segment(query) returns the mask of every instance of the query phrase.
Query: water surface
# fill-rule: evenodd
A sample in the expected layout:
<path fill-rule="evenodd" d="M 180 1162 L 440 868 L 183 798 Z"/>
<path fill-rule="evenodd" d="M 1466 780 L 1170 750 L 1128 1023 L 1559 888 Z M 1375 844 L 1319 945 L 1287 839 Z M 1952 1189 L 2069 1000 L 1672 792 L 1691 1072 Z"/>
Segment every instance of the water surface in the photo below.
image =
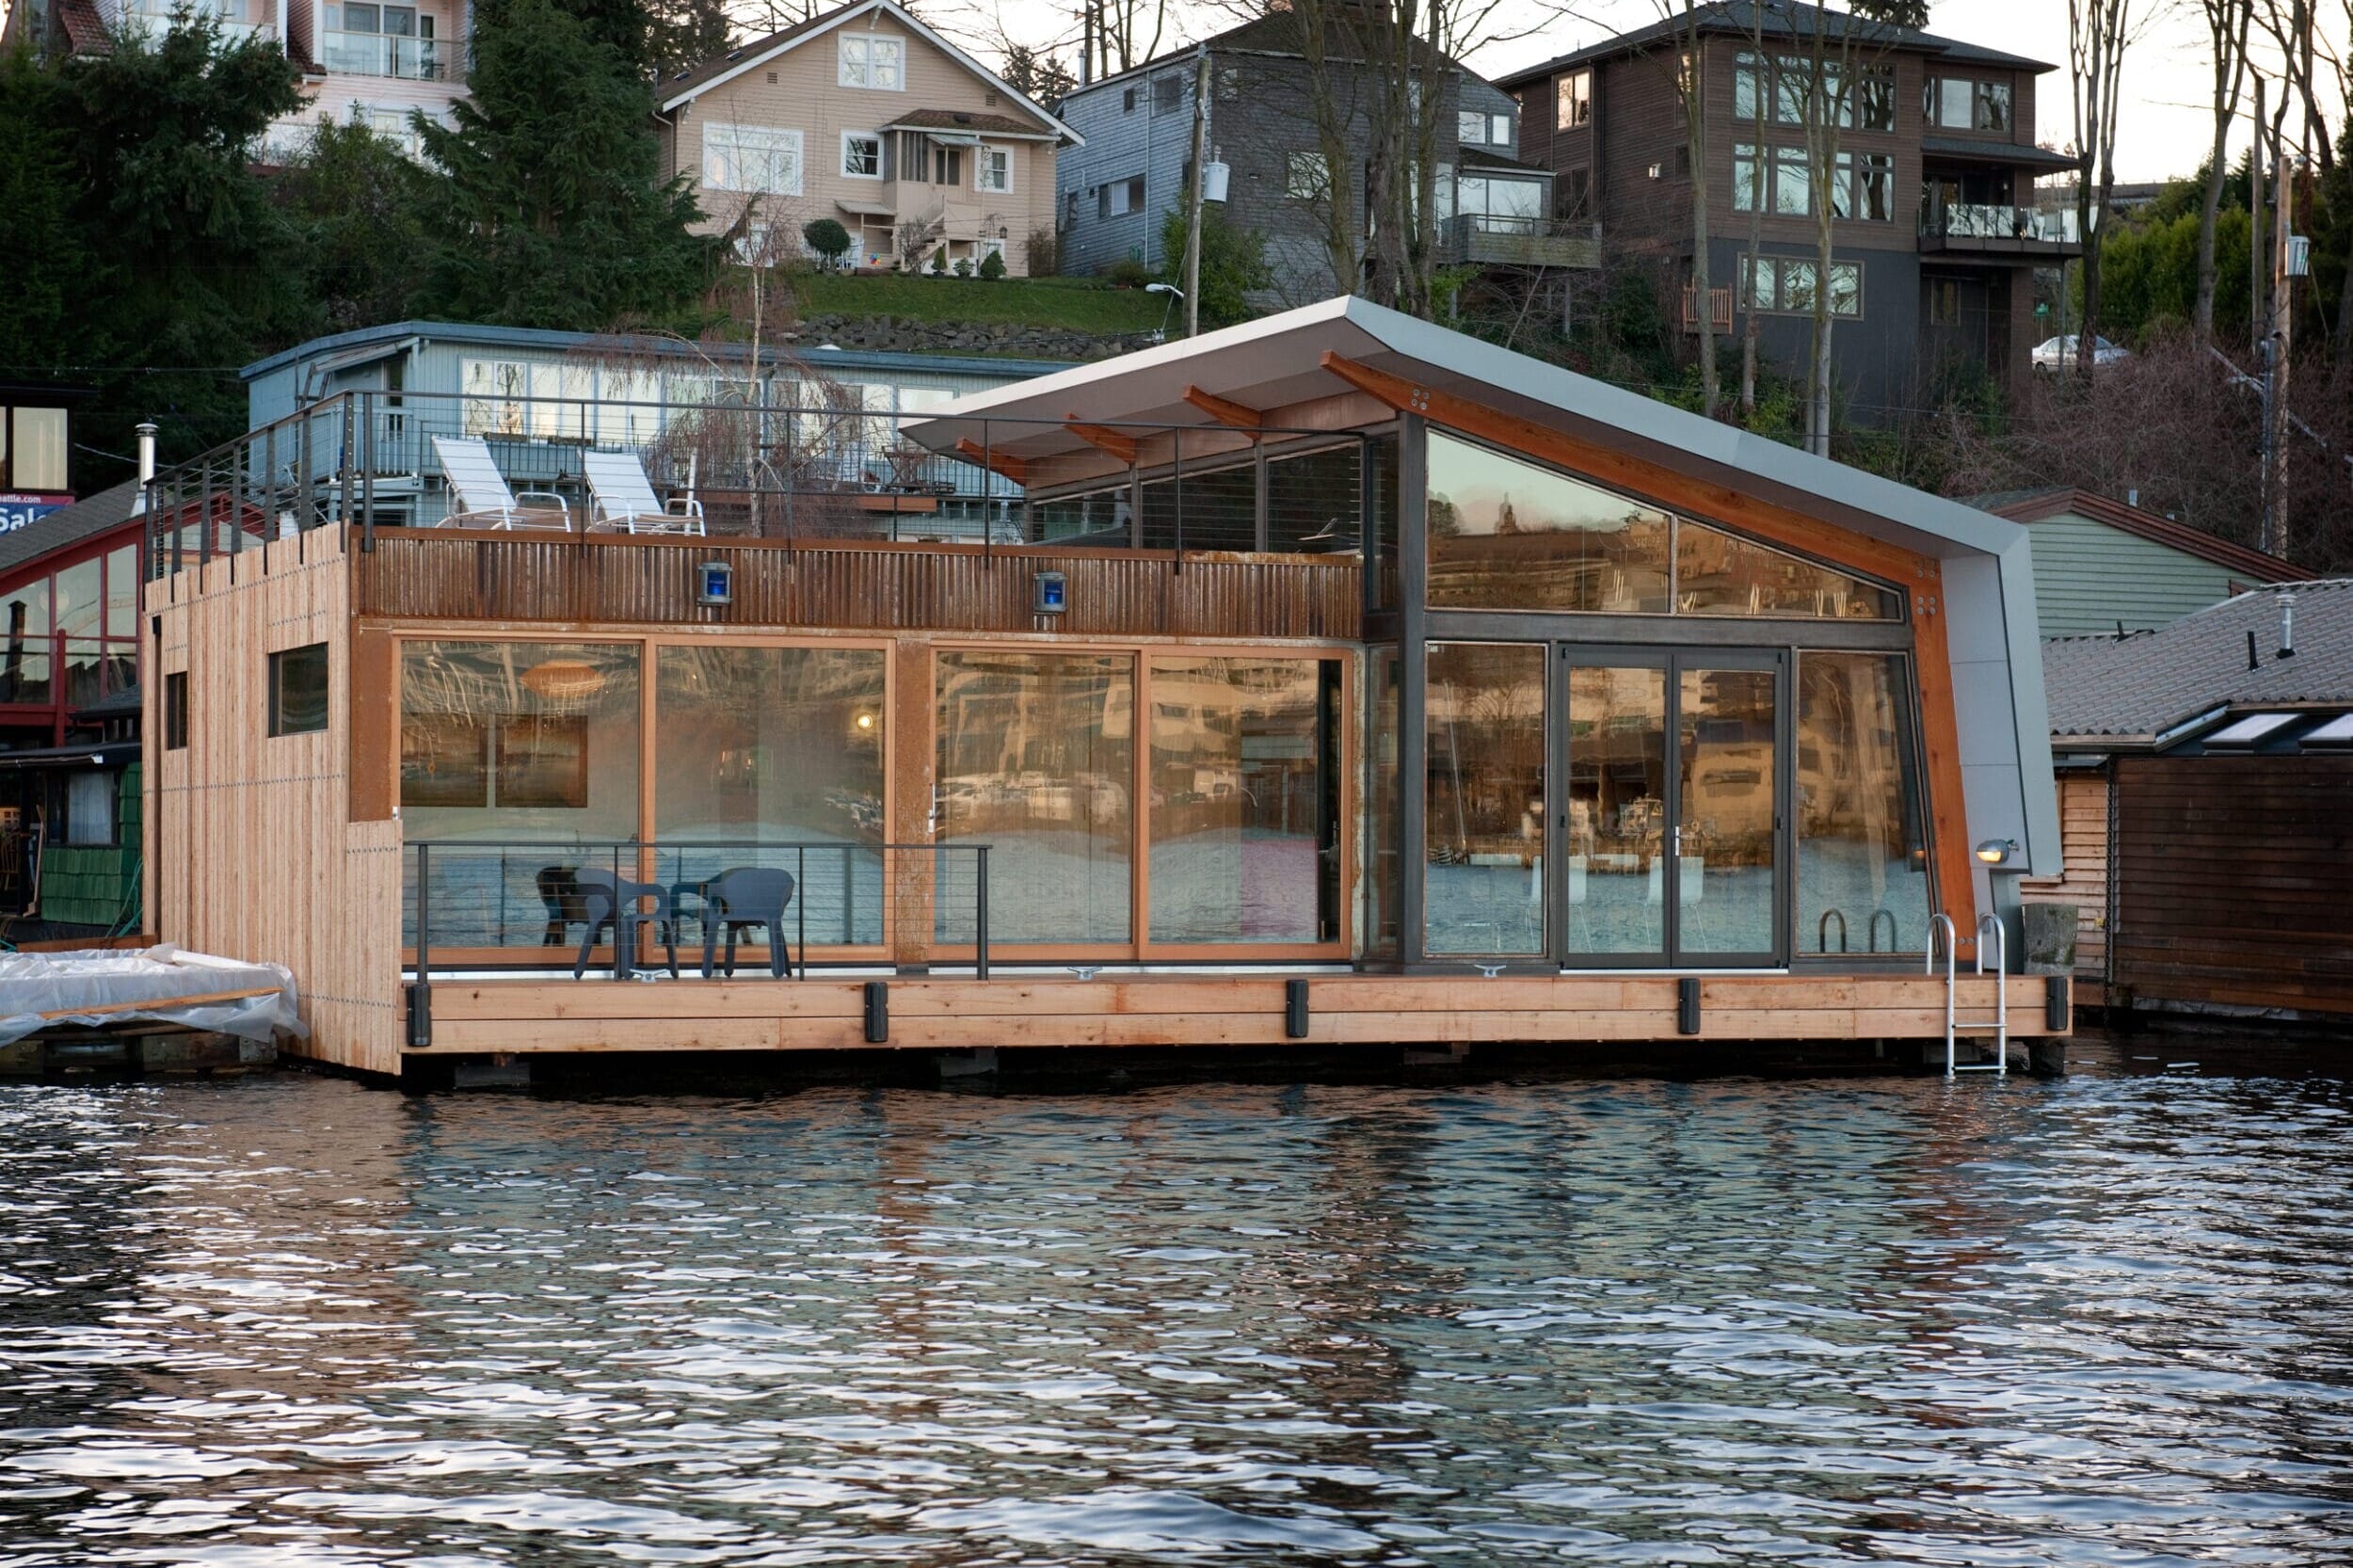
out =
<path fill-rule="evenodd" d="M 1164 1089 L 1096 1096 L 1003 1098 L 830 1088 L 757 1100 L 563 1101 L 485 1096 L 416 1098 L 287 1074 L 234 1083 L 0 1088 L 0 1563 L 399 1564 L 1546 1563 L 2278 1564 L 2353 1561 L 2353 1096 L 2342 1080 L 2175 1075 L 1961 1084 L 1913 1080 Z"/>

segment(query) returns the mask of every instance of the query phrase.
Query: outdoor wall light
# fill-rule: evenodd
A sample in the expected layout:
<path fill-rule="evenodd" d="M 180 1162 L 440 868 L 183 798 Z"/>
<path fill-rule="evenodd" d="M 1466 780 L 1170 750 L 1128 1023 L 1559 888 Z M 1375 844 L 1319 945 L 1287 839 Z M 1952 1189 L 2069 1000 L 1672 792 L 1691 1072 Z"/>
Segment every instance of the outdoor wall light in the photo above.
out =
<path fill-rule="evenodd" d="M 1066 610 L 1066 579 L 1064 574 L 1057 571 L 1039 571 L 1034 574 L 1032 609 L 1034 616 L 1061 616 Z"/>
<path fill-rule="evenodd" d="M 876 717 L 871 712 L 862 712 L 857 713 L 855 720 L 856 728 L 862 732 L 871 732 L 874 727 Z"/>
<path fill-rule="evenodd" d="M 1990 839 L 1977 843 L 1975 850 L 1976 856 L 1982 862 L 1990 866 L 2004 864 L 2020 847 L 2014 840 Z"/>
<path fill-rule="evenodd" d="M 707 561 L 699 565 L 696 573 L 696 603 L 707 606 L 727 605 L 732 602 L 732 565 L 725 561 Z"/>

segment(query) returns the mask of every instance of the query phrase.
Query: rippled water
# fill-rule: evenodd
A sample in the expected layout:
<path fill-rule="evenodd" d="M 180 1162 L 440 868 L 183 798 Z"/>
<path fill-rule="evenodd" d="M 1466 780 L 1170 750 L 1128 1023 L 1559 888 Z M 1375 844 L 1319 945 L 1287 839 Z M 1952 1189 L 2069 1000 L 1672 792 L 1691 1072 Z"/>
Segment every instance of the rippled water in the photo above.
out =
<path fill-rule="evenodd" d="M 1163 1089 L 1094 1097 L 1000 1098 L 824 1089 L 762 1100 L 568 1101 L 396 1095 L 295 1075 L 232 1083 L 0 1089 L 0 1563 L 1117 1563 L 1199 1559 L 1384 1563 L 2322 1563 L 2353 1560 L 2353 1092 L 2335 1080 L 2106 1078 L 2046 1084 L 1922 1081 Z"/>

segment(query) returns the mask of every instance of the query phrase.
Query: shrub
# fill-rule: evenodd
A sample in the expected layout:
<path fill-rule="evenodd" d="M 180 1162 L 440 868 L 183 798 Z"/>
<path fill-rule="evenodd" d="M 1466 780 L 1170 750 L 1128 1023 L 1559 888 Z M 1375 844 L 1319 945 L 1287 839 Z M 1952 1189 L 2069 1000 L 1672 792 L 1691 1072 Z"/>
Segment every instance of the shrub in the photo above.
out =
<path fill-rule="evenodd" d="M 1113 286 L 1127 288 L 1139 288 L 1155 280 L 1152 271 L 1137 257 L 1131 255 L 1121 258 L 1103 268 L 1100 276 Z"/>
<path fill-rule="evenodd" d="M 1266 242 L 1262 233 L 1227 225 L 1221 209 L 1205 205 L 1199 279 L 1199 318 L 1204 327 L 1230 326 L 1253 314 L 1245 296 L 1251 291 L 1271 288 L 1273 279 L 1264 256 Z M 1187 241 L 1185 214 L 1174 209 L 1164 216 L 1161 236 L 1167 280 L 1181 287 L 1183 261 Z"/>
<path fill-rule="evenodd" d="M 1007 274 L 1007 266 L 1001 249 L 992 249 L 983 257 L 978 269 L 978 277 L 984 280 L 994 281 L 1002 280 Z"/>
<path fill-rule="evenodd" d="M 1059 234 L 1052 227 L 1041 227 L 1032 231 L 1025 241 L 1025 255 L 1030 278 L 1052 277 L 1060 271 Z"/>
<path fill-rule="evenodd" d="M 948 252 L 944 244 L 936 249 L 928 265 L 928 270 L 935 275 L 945 276 L 948 271 Z"/>
<path fill-rule="evenodd" d="M 820 217 L 803 226 L 802 236 L 808 248 L 820 258 L 821 264 L 829 269 L 838 268 L 852 246 L 852 238 L 842 224 L 833 217 Z"/>
<path fill-rule="evenodd" d="M 968 258 L 959 258 L 953 264 L 952 269 L 955 276 L 968 279 L 973 275 L 974 267 L 972 261 Z"/>

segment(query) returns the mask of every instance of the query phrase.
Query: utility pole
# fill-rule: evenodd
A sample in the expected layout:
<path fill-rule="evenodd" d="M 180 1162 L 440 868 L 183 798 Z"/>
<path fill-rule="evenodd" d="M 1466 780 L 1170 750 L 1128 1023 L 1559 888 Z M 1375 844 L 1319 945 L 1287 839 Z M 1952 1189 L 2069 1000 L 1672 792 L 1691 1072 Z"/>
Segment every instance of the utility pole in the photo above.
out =
<path fill-rule="evenodd" d="M 1210 59 L 1205 45 L 1197 48 L 1192 135 L 1183 285 L 1185 312 L 1185 337 L 1197 335 L 1199 328 L 1199 279 L 1202 244 L 1203 198 L 1209 109 Z"/>
<path fill-rule="evenodd" d="M 2263 211 L 2264 171 L 2266 161 L 2265 82 L 2259 71 L 2253 71 L 2253 134 L 2249 152 L 2250 192 L 2250 336 L 2255 353 L 2262 356 L 2267 317 L 2265 290 L 2267 272 L 2265 254 L 2265 232 Z"/>
<path fill-rule="evenodd" d="M 2295 170 L 2285 155 L 2283 137 L 2275 149 L 2273 170 L 2274 218 L 2270 310 L 2264 344 L 2265 354 L 2263 509 L 2260 547 L 2269 554 L 2286 555 L 2289 526 L 2286 488 L 2289 448 L 2286 439 L 2293 328 L 2293 287 L 2290 258 Z"/>

